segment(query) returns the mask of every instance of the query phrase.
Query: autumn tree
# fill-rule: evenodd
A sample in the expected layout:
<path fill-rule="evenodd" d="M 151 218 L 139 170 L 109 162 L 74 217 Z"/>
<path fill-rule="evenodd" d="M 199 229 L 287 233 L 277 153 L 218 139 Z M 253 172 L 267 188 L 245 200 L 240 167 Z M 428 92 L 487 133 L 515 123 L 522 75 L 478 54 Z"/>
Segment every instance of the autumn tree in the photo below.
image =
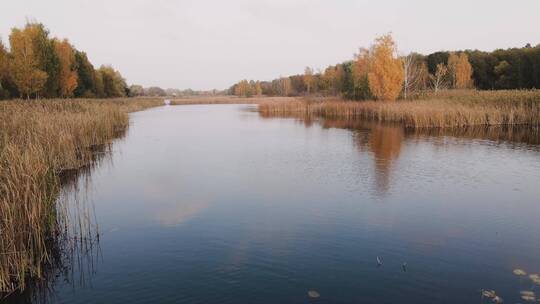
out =
<path fill-rule="evenodd" d="M 97 69 L 94 74 L 95 88 L 95 96 L 98 98 L 103 98 L 107 97 L 105 91 L 105 87 L 103 77 L 104 79 L 103 74 L 101 69 Z"/>
<path fill-rule="evenodd" d="M 471 88 L 473 83 L 472 78 L 473 70 L 468 58 L 467 54 L 463 53 L 457 54 L 453 52 L 449 54 L 447 66 L 448 68 L 448 76 L 449 74 L 451 88 L 462 89 Z"/>
<path fill-rule="evenodd" d="M 144 88 L 140 85 L 131 85 L 129 88 L 129 97 L 133 97 L 144 96 L 145 92 L 144 93 Z"/>
<path fill-rule="evenodd" d="M 234 95 L 240 97 L 244 95 L 246 91 L 247 80 L 242 80 L 235 85 L 233 89 L 234 92 L 233 93 Z"/>
<path fill-rule="evenodd" d="M 493 68 L 493 71 L 496 76 L 495 85 L 499 88 L 507 88 L 508 86 L 509 74 L 511 74 L 511 65 L 505 60 L 504 60 L 500 62 Z"/>
<path fill-rule="evenodd" d="M 53 39 L 49 37 L 49 32 L 42 23 L 29 22 L 21 29 L 13 28 L 9 40 L 11 45 L 10 52 L 6 53 L 5 48 L 0 46 L 0 83 L 0 98 L 10 96 L 30 97 L 31 96 L 52 98 L 60 96 L 65 97 L 118 97 L 125 96 L 128 92 L 127 85 L 119 72 L 110 67 L 106 66 L 96 71 L 88 59 L 86 54 L 75 49 L 67 40 Z M 2 67 L 7 56 L 7 73 Z"/>
<path fill-rule="evenodd" d="M 446 88 L 447 79 L 448 75 L 448 68 L 442 63 L 441 63 L 437 65 L 435 73 L 430 75 L 430 79 L 432 87 L 435 92 L 437 92 L 442 89 Z"/>
<path fill-rule="evenodd" d="M 144 94 L 144 95 L 149 96 L 166 96 L 167 94 L 165 90 L 159 87 L 155 86 L 144 89 L 143 88 Z"/>
<path fill-rule="evenodd" d="M 457 67 L 459 64 L 459 57 L 455 52 L 451 52 L 449 55 L 447 63 L 448 75 L 449 80 L 451 89 L 452 88 L 456 88 L 457 82 Z"/>
<path fill-rule="evenodd" d="M 0 40 L 0 99 L 4 99 L 9 97 L 10 95 L 9 90 L 5 87 L 5 83 L 7 80 L 9 73 L 8 67 L 9 67 L 8 63 L 9 57 L 8 53 L 1 39 Z"/>
<path fill-rule="evenodd" d="M 280 77 L 280 78 L 273 81 L 272 82 L 272 89 L 275 93 L 276 95 L 281 96 L 288 96 L 291 94 L 292 88 L 291 79 L 288 77 Z"/>
<path fill-rule="evenodd" d="M 260 81 L 258 81 L 255 83 L 254 92 L 256 96 L 261 96 L 262 94 L 262 89 Z"/>
<path fill-rule="evenodd" d="M 59 88 L 59 82 L 60 64 L 58 56 L 57 56 L 54 44 L 54 40 L 49 37 L 49 31 L 43 24 L 35 22 L 28 22 L 22 31 L 28 36 L 32 43 L 37 69 L 38 69 L 46 73 L 47 77 L 46 81 L 42 89 L 38 92 L 42 97 L 53 98 L 58 96 Z"/>
<path fill-rule="evenodd" d="M 338 64 L 335 69 L 333 81 L 333 85 L 332 86 L 334 91 L 334 95 L 339 93 L 343 90 L 344 86 L 345 76 L 345 71 L 342 64 Z"/>
<path fill-rule="evenodd" d="M 370 90 L 377 99 L 385 101 L 393 101 L 397 99 L 402 89 L 404 77 L 403 65 L 400 58 L 398 58 L 396 45 L 390 34 L 389 34 L 376 39 L 375 44 L 372 48 L 371 52 L 368 77 Z"/>
<path fill-rule="evenodd" d="M 412 93 L 425 88 L 428 78 L 427 66 L 419 54 L 412 53 L 402 58 L 404 74 L 403 97 L 406 98 Z"/>
<path fill-rule="evenodd" d="M 27 28 L 21 31 L 21 30 L 14 28 L 9 38 L 11 47 L 11 54 L 12 58 L 9 69 L 11 77 L 21 96 L 26 96 L 27 99 L 33 94 L 37 93 L 42 90 L 46 82 L 48 74 L 38 68 L 39 61 L 32 38 L 32 32 Z"/>
<path fill-rule="evenodd" d="M 61 97 L 72 97 L 75 90 L 77 86 L 78 81 L 78 77 L 77 73 L 74 69 L 75 65 L 75 56 L 74 51 L 72 47 L 68 41 L 65 39 L 62 41 L 55 41 L 54 45 L 59 61 L 60 65 L 60 69 L 58 77 L 59 81 L 59 92 Z"/>
<path fill-rule="evenodd" d="M 472 67 L 469 61 L 467 54 L 461 53 L 459 56 L 457 65 L 455 67 L 455 87 L 458 89 L 463 89 L 472 88 L 473 86 L 472 76 L 473 72 Z"/>
<path fill-rule="evenodd" d="M 126 83 L 121 74 L 112 67 L 110 66 L 101 66 L 99 70 L 102 79 L 103 87 L 103 92 L 105 97 L 123 97 L 126 95 L 127 87 Z"/>
<path fill-rule="evenodd" d="M 342 90 L 345 76 L 344 73 L 343 65 L 339 64 L 335 66 L 330 66 L 326 68 L 324 72 L 320 76 L 319 87 L 323 90 L 333 95 L 339 94 Z"/>
<path fill-rule="evenodd" d="M 370 50 L 364 48 L 360 48 L 359 53 L 355 55 L 355 60 L 352 67 L 352 74 L 353 82 L 354 96 L 359 99 L 368 99 L 372 97 L 372 95 L 369 84 L 369 77 L 371 58 Z"/>
<path fill-rule="evenodd" d="M 283 77 L 279 80 L 280 84 L 280 92 L 282 96 L 289 96 L 291 93 L 291 82 L 290 78 L 287 77 Z"/>
<path fill-rule="evenodd" d="M 451 56 L 451 52 L 445 51 L 439 51 L 425 56 L 419 55 L 404 59 L 414 59 L 415 62 L 403 62 L 403 95 L 409 98 L 412 91 L 430 88 L 437 90 L 449 88 L 469 88 L 475 86 L 480 89 L 486 90 L 503 89 L 540 89 L 540 45 L 529 45 L 522 48 L 499 49 L 492 52 L 474 50 L 460 51 Z M 310 85 L 309 91 L 312 92 L 317 89 L 323 90 L 327 93 L 341 93 L 345 98 L 354 99 L 368 99 L 376 97 L 370 90 L 369 75 L 373 66 L 375 46 L 368 50 L 362 50 L 353 60 L 349 60 L 337 65 L 335 69 L 331 66 L 320 75 L 310 71 L 307 78 Z M 290 96 L 308 92 L 304 78 L 304 73 L 287 77 L 291 85 L 290 90 L 286 90 Z M 283 94 L 283 79 L 279 78 L 261 84 L 264 94 L 272 96 Z M 420 76 L 418 81 L 413 81 L 414 75 L 419 70 Z M 310 80 L 309 74 L 313 74 L 313 84 Z M 344 73 L 338 73 L 336 69 L 341 69 Z M 380 67 L 392 67 L 384 64 Z M 336 80 L 333 85 L 332 79 Z M 385 81 L 381 83 L 390 83 Z"/>
<path fill-rule="evenodd" d="M 0 40 L 0 79 L 7 74 L 7 70 L 6 69 L 7 65 L 8 55 L 7 51 L 1 39 Z"/>
<path fill-rule="evenodd" d="M 98 97 L 100 96 L 96 90 L 96 72 L 93 65 L 89 61 L 85 52 L 75 50 L 75 69 L 77 73 L 77 86 L 74 92 L 75 96 L 82 97 Z"/>
<path fill-rule="evenodd" d="M 247 97 L 253 97 L 251 96 L 256 95 L 256 91 L 255 93 L 256 87 L 256 82 L 254 80 L 250 80 L 249 83 L 249 96 Z"/>
<path fill-rule="evenodd" d="M 248 80 L 241 80 L 236 86 L 234 90 L 234 95 L 241 97 L 250 97 L 251 95 L 251 88 L 249 83 Z"/>
<path fill-rule="evenodd" d="M 7 70 L 8 62 L 8 54 L 6 49 L 1 39 L 0 40 L 0 90 L 2 90 L 3 89 L 2 84 L 3 79 L 7 76 L 8 72 Z"/>
<path fill-rule="evenodd" d="M 290 79 L 291 87 L 291 94 L 296 94 L 296 95 L 304 93 L 307 91 L 306 88 L 304 81 L 304 75 L 302 74 L 300 75 L 294 75 L 287 77 Z"/>
<path fill-rule="evenodd" d="M 321 76 L 321 79 L 320 86 L 323 91 L 329 91 L 333 90 L 333 84 L 335 76 L 335 68 L 332 66 L 328 66 L 325 70 Z"/>
<path fill-rule="evenodd" d="M 313 88 L 314 82 L 314 73 L 312 68 L 308 67 L 305 68 L 305 69 L 303 78 L 305 86 L 306 86 L 307 94 L 310 94 Z"/>

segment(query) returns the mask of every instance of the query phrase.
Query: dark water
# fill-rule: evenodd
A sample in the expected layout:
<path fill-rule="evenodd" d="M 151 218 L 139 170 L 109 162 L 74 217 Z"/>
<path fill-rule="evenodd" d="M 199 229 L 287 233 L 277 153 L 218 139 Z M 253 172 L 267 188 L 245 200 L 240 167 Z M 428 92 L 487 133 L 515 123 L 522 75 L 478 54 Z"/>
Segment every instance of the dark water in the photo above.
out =
<path fill-rule="evenodd" d="M 530 273 L 540 273 L 540 149 L 529 133 L 463 131 L 457 136 L 443 132 L 407 132 L 398 127 L 334 121 L 316 122 L 261 117 L 239 105 L 212 105 L 208 106 L 169 106 L 132 114 L 132 126 L 126 137 L 114 144 L 111 159 L 94 168 L 86 198 L 93 202 L 101 236 L 98 249 L 92 252 L 92 265 L 77 268 L 70 276 L 59 276 L 47 298 L 54 303 L 480 303 L 480 289 L 493 289 L 508 303 L 518 302 L 520 290 L 535 290 L 528 277 L 519 278 L 511 272 L 519 267 Z M 308 297 L 309 290 L 317 291 L 321 296 L 315 299 Z"/>

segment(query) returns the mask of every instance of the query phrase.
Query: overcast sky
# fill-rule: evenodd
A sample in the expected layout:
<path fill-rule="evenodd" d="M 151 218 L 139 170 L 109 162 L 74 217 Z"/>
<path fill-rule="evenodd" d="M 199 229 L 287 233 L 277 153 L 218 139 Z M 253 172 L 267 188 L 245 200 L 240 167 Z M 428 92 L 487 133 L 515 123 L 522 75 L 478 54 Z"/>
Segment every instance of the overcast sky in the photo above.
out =
<path fill-rule="evenodd" d="M 492 50 L 497 48 L 522 47 L 527 43 L 540 44 L 540 0 L 457 0 L 449 1 L 427 0 L 235 0 L 47 0 L 3 0 L 0 12 L 0 34 L 6 43 L 11 27 L 23 26 L 27 17 L 46 24 L 53 36 L 68 38 L 75 47 L 86 52 L 94 65 L 111 64 L 122 72 L 129 84 L 156 85 L 166 88 L 223 89 L 243 78 L 264 80 L 302 72 L 306 66 L 321 68 L 350 59 L 360 46 L 369 46 L 375 37 L 392 31 L 402 53 L 413 51 L 425 53 L 441 50 L 470 49 Z"/>

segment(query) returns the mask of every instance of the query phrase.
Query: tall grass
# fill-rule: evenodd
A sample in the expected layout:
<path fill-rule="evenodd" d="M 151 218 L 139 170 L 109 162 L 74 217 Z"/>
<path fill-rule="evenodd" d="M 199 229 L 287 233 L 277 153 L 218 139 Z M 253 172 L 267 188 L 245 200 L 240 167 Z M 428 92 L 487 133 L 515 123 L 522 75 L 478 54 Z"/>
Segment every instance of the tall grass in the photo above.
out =
<path fill-rule="evenodd" d="M 415 100 L 401 101 L 390 103 L 370 101 L 359 102 L 347 101 L 337 99 L 315 100 L 304 99 L 287 102 L 265 102 L 259 103 L 259 112 L 265 117 L 278 116 L 310 115 L 327 118 L 363 119 L 376 121 L 400 123 L 409 128 L 436 128 L 507 125 L 527 125 L 536 126 L 540 125 L 540 90 L 526 91 L 469 91 L 448 91 L 435 94 L 427 94 Z"/>
<path fill-rule="evenodd" d="M 52 245 L 62 234 L 62 210 L 56 205 L 61 183 L 61 177 L 67 172 L 74 172 L 91 164 L 95 159 L 95 151 L 107 145 L 115 138 L 123 134 L 129 125 L 128 113 L 163 104 L 161 99 L 143 99 L 79 100 L 6 101 L 0 103 L 0 294 L 24 288 L 28 278 L 40 278 L 44 276 L 44 268 L 53 258 Z"/>

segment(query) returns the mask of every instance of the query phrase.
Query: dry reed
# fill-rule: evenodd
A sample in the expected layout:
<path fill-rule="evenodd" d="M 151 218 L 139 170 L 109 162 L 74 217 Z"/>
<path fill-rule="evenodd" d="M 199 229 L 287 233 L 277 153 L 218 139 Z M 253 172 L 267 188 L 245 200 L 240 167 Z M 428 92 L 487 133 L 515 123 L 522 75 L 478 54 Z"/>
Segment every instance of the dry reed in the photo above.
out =
<path fill-rule="evenodd" d="M 85 100 L 8 101 L 0 101 L 0 295 L 18 289 L 23 290 L 28 278 L 40 278 L 44 276 L 43 270 L 46 264 L 51 261 L 51 244 L 60 234 L 59 220 L 60 215 L 56 203 L 60 189 L 62 172 L 73 171 L 91 164 L 95 157 L 95 151 L 98 147 L 106 145 L 125 131 L 130 123 L 128 113 L 163 104 L 161 99 L 133 99 Z"/>
<path fill-rule="evenodd" d="M 315 100 L 308 99 L 285 102 L 259 102 L 259 112 L 266 117 L 279 116 L 312 115 L 317 117 L 330 118 L 359 119 L 387 122 L 399 123 L 409 128 L 440 128 L 478 126 L 513 125 L 525 125 L 536 126 L 540 125 L 540 90 L 532 91 L 447 91 L 436 94 L 428 94 L 412 101 L 400 101 L 391 103 L 370 101 L 359 102 L 345 101 L 337 99 Z"/>

